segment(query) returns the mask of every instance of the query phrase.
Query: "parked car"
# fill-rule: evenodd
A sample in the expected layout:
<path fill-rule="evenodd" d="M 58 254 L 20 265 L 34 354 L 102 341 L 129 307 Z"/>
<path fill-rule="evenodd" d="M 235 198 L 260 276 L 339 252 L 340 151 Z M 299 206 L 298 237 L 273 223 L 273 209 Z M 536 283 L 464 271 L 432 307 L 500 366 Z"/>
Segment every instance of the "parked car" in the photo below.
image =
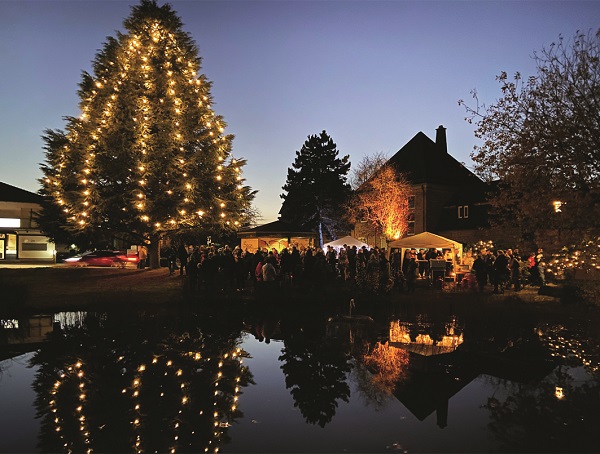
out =
<path fill-rule="evenodd" d="M 111 250 L 96 250 L 98 251 L 88 252 L 71 257 L 64 260 L 65 264 L 73 266 L 106 266 L 111 267 L 115 266 L 120 267 L 125 267 L 129 264 L 133 264 L 136 265 L 139 260 L 137 256 L 128 256 L 126 252 Z"/>

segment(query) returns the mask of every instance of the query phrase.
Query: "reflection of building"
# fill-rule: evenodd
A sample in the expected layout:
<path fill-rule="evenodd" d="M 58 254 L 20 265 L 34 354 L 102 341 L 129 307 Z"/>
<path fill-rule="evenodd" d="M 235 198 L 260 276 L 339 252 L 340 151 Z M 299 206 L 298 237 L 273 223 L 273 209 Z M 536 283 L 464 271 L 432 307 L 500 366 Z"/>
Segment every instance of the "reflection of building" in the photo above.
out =
<path fill-rule="evenodd" d="M 393 321 L 390 324 L 390 345 L 402 348 L 410 353 L 409 369 L 405 379 L 398 382 L 394 391 L 395 397 L 422 422 L 435 411 L 438 426 L 442 428 L 448 425 L 448 411 L 450 399 L 481 374 L 503 379 L 518 383 L 527 383 L 541 380 L 551 372 L 555 365 L 544 350 L 539 350 L 535 339 L 529 340 L 523 339 L 521 344 L 506 343 L 503 348 L 490 348 L 491 343 L 487 340 L 481 344 L 469 340 L 469 333 L 463 331 L 463 327 L 453 318 L 448 322 L 435 322 L 420 320 L 418 316 L 416 322 Z"/>
<path fill-rule="evenodd" d="M 265 248 L 270 249 L 274 248 L 280 251 L 284 248 L 295 246 L 299 249 L 303 247 L 314 246 L 316 237 L 315 232 L 300 226 L 296 226 L 280 220 L 273 222 L 238 232 L 238 237 L 241 238 L 241 246 L 242 250 L 248 250 L 252 252 Z"/>
<path fill-rule="evenodd" d="M 0 182 L 0 260 L 22 260 L 53 261 L 55 254 L 55 245 L 39 230 L 35 218 L 35 214 L 40 208 L 42 197 L 34 193 Z"/>
<path fill-rule="evenodd" d="M 25 318 L 17 319 L 0 319 L 0 360 L 2 360 L 37 349 L 41 343 L 45 341 L 48 334 L 52 332 L 54 327 L 52 315 L 36 315 Z"/>

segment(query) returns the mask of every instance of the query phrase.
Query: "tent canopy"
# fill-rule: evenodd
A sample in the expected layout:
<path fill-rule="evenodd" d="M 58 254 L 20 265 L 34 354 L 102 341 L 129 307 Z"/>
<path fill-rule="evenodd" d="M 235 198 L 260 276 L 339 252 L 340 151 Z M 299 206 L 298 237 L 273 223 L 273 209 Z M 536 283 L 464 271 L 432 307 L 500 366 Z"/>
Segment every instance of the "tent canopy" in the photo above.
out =
<path fill-rule="evenodd" d="M 337 240 L 329 242 L 323 245 L 324 248 L 327 248 L 328 245 L 334 248 L 339 248 L 345 245 L 350 247 L 355 246 L 358 248 L 362 248 L 364 246 L 370 249 L 369 245 L 358 240 L 351 236 L 346 236 Z"/>
<path fill-rule="evenodd" d="M 428 232 L 424 232 L 413 236 L 409 236 L 392 242 L 388 244 L 388 248 L 408 249 L 413 248 L 417 249 L 440 248 L 462 250 L 462 244 L 453 240 Z"/>
<path fill-rule="evenodd" d="M 388 249 L 401 249 L 401 264 L 404 264 L 404 251 L 407 249 L 426 249 L 435 248 L 448 249 L 452 250 L 452 261 L 453 269 L 456 270 L 457 260 L 459 264 L 462 257 L 462 243 L 428 232 L 424 232 L 416 235 L 407 237 L 388 243 Z"/>

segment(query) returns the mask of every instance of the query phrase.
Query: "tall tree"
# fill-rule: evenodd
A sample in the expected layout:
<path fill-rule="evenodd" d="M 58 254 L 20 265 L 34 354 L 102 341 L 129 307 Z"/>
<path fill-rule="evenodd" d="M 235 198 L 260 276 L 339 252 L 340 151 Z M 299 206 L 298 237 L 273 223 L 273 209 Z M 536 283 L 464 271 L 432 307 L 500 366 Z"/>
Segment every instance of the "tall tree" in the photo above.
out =
<path fill-rule="evenodd" d="M 350 194 L 351 190 L 347 180 L 347 176 L 350 169 L 349 156 L 338 157 L 339 152 L 336 145 L 326 131 L 322 131 L 320 135 L 310 135 L 303 145 L 300 151 L 296 151 L 296 159 L 289 169 L 286 182 L 282 189 L 287 193 L 280 196 L 284 200 L 280 213 L 282 220 L 318 229 L 320 246 L 324 245 L 322 229 L 326 228 L 331 238 L 336 238 L 335 229 L 340 223 L 343 216 L 343 206 Z"/>
<path fill-rule="evenodd" d="M 600 30 L 596 33 L 576 33 L 572 40 L 560 39 L 534 56 L 537 67 L 537 75 L 524 80 L 519 72 L 511 80 L 504 71 L 497 79 L 501 85 L 502 97 L 492 106 L 480 105 L 476 92 L 472 92 L 477 105 L 470 107 L 459 101 L 466 109 L 468 122 L 476 121 L 475 136 L 483 141 L 482 145 L 475 147 L 472 156 L 478 172 L 489 180 L 499 180 L 498 192 L 492 201 L 498 214 L 508 214 L 512 221 L 520 225 L 525 234 L 544 228 L 557 228 L 580 231 L 586 229 L 598 231 L 600 206 L 597 202 L 600 198 Z"/>
<path fill-rule="evenodd" d="M 401 238 L 408 233 L 409 211 L 408 200 L 412 192 L 411 186 L 405 176 L 389 165 L 385 164 L 377 169 L 366 182 L 361 185 L 355 192 L 352 198 L 348 212 L 352 214 L 355 220 L 359 218 L 368 222 L 380 232 L 389 240 Z"/>
<path fill-rule="evenodd" d="M 373 176 L 377 173 L 377 171 L 387 163 L 388 157 L 382 152 L 377 152 L 371 155 L 365 155 L 357 164 L 352 167 L 349 180 L 352 190 L 356 191 Z"/>
<path fill-rule="evenodd" d="M 255 193 L 243 184 L 242 171 L 245 160 L 231 158 L 232 135 L 224 134 L 226 123 L 211 108 L 210 82 L 199 72 L 201 60 L 196 46 L 190 35 L 182 30 L 182 23 L 170 5 L 158 6 L 154 0 L 142 0 L 124 22 L 125 32 L 109 38 L 93 60 L 93 74 L 83 73 L 79 91 L 81 115 L 77 118 L 67 117 L 66 131 L 45 130 L 46 159 L 42 167 L 43 175 L 41 193 L 50 199 L 40 218 L 41 225 L 52 232 L 63 225 L 68 231 L 98 238 L 113 236 L 150 244 L 152 267 L 158 266 L 158 241 L 167 234 L 193 228 L 216 233 L 235 229 L 246 223 L 252 211 L 250 205 Z M 46 223 L 59 212 L 62 216 L 60 225 Z"/>

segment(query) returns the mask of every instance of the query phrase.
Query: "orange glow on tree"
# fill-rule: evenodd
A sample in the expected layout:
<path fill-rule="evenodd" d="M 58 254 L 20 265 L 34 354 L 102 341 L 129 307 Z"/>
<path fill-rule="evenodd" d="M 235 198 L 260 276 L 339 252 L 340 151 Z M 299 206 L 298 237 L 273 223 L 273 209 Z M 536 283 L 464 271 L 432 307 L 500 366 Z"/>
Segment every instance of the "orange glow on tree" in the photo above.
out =
<path fill-rule="evenodd" d="M 380 228 L 388 240 L 402 238 L 408 232 L 408 216 L 409 212 L 408 199 L 411 194 L 411 188 L 406 178 L 389 165 L 383 165 L 378 172 L 357 191 L 358 208 L 361 212 L 363 219 Z"/>
<path fill-rule="evenodd" d="M 370 351 L 363 356 L 363 360 L 366 366 L 370 368 L 374 373 L 373 380 L 378 386 L 391 392 L 397 383 L 403 376 L 409 361 L 409 354 L 405 350 L 392 346 L 387 342 L 384 344 L 377 342 L 371 351 Z"/>

